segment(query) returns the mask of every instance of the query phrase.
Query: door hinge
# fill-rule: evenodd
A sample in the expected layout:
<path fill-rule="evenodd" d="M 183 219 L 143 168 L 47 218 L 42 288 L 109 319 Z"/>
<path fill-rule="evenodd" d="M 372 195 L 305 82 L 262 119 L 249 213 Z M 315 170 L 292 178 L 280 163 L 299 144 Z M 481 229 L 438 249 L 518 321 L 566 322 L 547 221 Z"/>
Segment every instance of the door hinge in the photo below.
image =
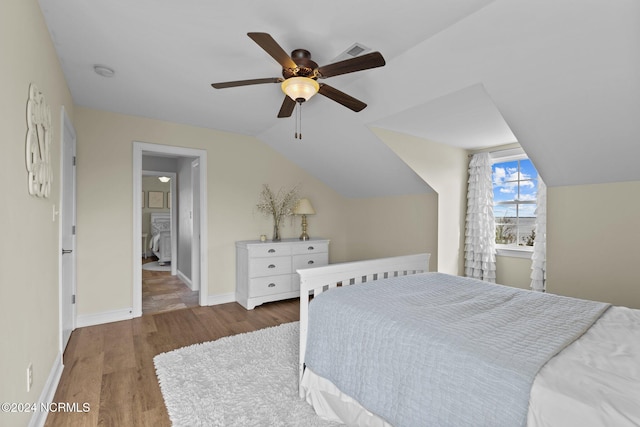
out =
<path fill-rule="evenodd" d="M 76 302 L 76 296 L 74 293 L 72 296 L 72 304 L 75 304 Z"/>
<path fill-rule="evenodd" d="M 72 162 L 73 166 L 76 166 L 76 156 L 73 156 Z"/>
<path fill-rule="evenodd" d="M 75 235 L 76 233 L 76 227 L 74 224 L 72 227 L 72 235 Z"/>

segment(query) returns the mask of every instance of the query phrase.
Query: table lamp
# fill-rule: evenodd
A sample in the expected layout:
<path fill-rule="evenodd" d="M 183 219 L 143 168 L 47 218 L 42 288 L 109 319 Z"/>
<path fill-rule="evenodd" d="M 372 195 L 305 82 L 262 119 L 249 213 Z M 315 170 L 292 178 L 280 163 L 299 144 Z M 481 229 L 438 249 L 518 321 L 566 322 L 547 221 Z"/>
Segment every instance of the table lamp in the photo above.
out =
<path fill-rule="evenodd" d="M 307 226 L 306 215 L 312 215 L 316 213 L 309 200 L 305 198 L 301 198 L 297 203 L 293 211 L 295 215 L 302 215 L 302 233 L 299 240 L 309 240 L 310 237 L 307 233 Z"/>

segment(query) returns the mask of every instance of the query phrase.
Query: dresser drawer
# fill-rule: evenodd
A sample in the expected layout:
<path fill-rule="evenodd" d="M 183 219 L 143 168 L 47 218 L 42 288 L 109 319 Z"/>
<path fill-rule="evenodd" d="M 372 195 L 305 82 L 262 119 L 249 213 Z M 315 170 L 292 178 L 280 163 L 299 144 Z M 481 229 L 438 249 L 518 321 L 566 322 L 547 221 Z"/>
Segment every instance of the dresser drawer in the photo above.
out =
<path fill-rule="evenodd" d="M 328 253 L 320 253 L 300 255 L 293 255 L 293 273 L 295 273 L 297 269 L 311 268 L 314 267 L 323 266 L 328 264 Z"/>
<path fill-rule="evenodd" d="M 293 255 L 304 254 L 310 254 L 317 253 L 328 252 L 328 243 L 324 242 L 310 242 L 306 243 L 295 244 L 291 248 Z"/>
<path fill-rule="evenodd" d="M 292 273 L 291 268 L 291 256 L 284 256 L 282 257 L 277 257 L 255 258 L 249 260 L 249 278 L 257 277 L 279 275 Z"/>
<path fill-rule="evenodd" d="M 290 256 L 291 254 L 291 246 L 287 245 L 263 243 L 264 244 L 252 245 L 248 246 L 248 253 L 250 258 L 263 257 Z"/>
<path fill-rule="evenodd" d="M 283 275 L 279 276 L 263 277 L 250 279 L 249 288 L 249 297 L 254 297 L 289 292 L 292 288 L 292 275 Z"/>

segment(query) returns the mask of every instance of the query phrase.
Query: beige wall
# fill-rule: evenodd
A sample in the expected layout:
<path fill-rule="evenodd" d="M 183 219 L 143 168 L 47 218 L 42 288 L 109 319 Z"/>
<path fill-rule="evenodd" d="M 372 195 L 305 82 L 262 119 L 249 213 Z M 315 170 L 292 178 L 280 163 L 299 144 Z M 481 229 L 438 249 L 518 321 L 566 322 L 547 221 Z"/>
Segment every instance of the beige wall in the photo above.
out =
<path fill-rule="evenodd" d="M 384 142 L 428 184 L 436 191 L 438 196 L 437 253 L 437 271 L 451 274 L 462 275 L 464 271 L 464 226 L 466 210 L 466 194 L 468 174 L 468 159 L 466 150 L 448 146 L 412 136 L 383 129 L 375 128 L 374 133 Z"/>
<path fill-rule="evenodd" d="M 582 298 L 603 301 L 640 309 L 640 273 L 638 267 L 640 260 L 640 181 L 605 184 L 558 187 L 548 187 L 547 258 L 548 292 Z"/>
<path fill-rule="evenodd" d="M 36 402 L 59 352 L 58 274 L 59 226 L 58 218 L 52 219 L 52 211 L 59 208 L 61 107 L 65 107 L 68 115 L 73 119 L 73 104 L 43 18 L 36 0 L 3 0 L 0 6 L 0 105 L 0 169 L 2 178 L 0 220 L 3 227 L 0 251 L 0 402 Z M 33 197 L 28 194 L 25 154 L 25 138 L 27 130 L 26 109 L 30 82 L 35 83 L 44 94 L 51 111 L 52 124 L 51 158 L 53 169 L 53 184 L 50 197 L 46 199 Z M 26 413 L 18 414 L 1 412 L 0 426 L 26 425 L 31 414 Z M 29 363 L 33 364 L 33 387 L 28 394 L 26 388 L 26 370 Z"/>
<path fill-rule="evenodd" d="M 132 305 L 132 154 L 132 141 L 138 141 L 172 145 L 206 150 L 208 161 L 208 187 L 209 295 L 229 294 L 235 291 L 235 240 L 257 239 L 261 233 L 271 235 L 271 221 L 254 210 L 262 183 L 268 183 L 275 189 L 285 186 L 299 185 L 301 193 L 311 199 L 318 214 L 309 218 L 311 235 L 331 237 L 332 258 L 339 259 L 345 257 L 344 199 L 270 148 L 252 137 L 172 123 L 81 108 L 76 108 L 76 125 L 78 136 L 78 229 L 83 231 L 78 234 L 78 315 L 106 312 L 126 308 Z M 286 221 L 282 237 L 297 237 L 299 233 L 299 218 L 293 222 Z"/>
<path fill-rule="evenodd" d="M 496 256 L 496 283 L 524 289 L 530 289 L 531 279 L 530 280 L 531 270 L 531 258 L 525 258 L 506 256 Z"/>
<path fill-rule="evenodd" d="M 208 186 L 209 296 L 232 294 L 235 290 L 235 240 L 258 239 L 260 234 L 272 235 L 272 221 L 256 211 L 255 207 L 262 184 L 267 183 L 274 189 L 299 185 L 301 197 L 309 197 L 317 213 L 308 217 L 310 236 L 331 238 L 330 263 L 375 256 L 360 243 L 367 242 L 367 246 L 384 245 L 383 255 L 398 255 L 414 251 L 435 250 L 435 202 L 428 196 L 409 196 L 393 198 L 347 200 L 253 137 L 77 107 L 76 112 L 76 126 L 78 137 L 78 229 L 82 230 L 78 236 L 78 315 L 93 314 L 125 309 L 132 305 L 132 140 L 207 150 L 208 161 Z M 284 221 L 283 237 L 298 237 L 301 231 L 299 218 Z M 385 224 L 384 241 L 375 240 L 380 224 Z M 366 222 L 359 223 L 363 209 L 369 209 Z M 388 226 L 394 224 L 397 233 L 389 232 Z"/>
<path fill-rule="evenodd" d="M 357 260 L 411 254 L 425 252 L 431 253 L 430 270 L 435 271 L 437 266 L 438 244 L 437 234 L 438 220 L 438 196 L 434 193 L 428 194 L 360 199 L 350 199 L 347 204 L 347 212 L 348 260 Z"/>

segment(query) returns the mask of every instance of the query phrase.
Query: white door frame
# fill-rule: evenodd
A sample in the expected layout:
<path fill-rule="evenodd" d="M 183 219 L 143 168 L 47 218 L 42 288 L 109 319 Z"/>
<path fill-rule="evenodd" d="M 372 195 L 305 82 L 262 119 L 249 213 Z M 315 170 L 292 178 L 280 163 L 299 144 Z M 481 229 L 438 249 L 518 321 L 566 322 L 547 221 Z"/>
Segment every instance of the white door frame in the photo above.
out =
<path fill-rule="evenodd" d="M 76 329 L 76 306 L 75 302 L 77 273 L 76 272 L 76 239 L 75 230 L 64 229 L 63 225 L 75 228 L 76 220 L 76 176 L 75 167 L 76 145 L 76 133 L 74 127 L 63 106 L 61 110 L 61 169 L 59 233 L 59 326 L 60 333 L 59 342 L 61 355 L 63 354 L 72 331 Z M 66 183 L 65 179 L 67 168 L 71 168 L 71 183 Z M 72 160 L 65 157 L 67 150 L 71 150 Z M 63 256 L 68 263 L 67 268 L 63 268 Z M 69 201 L 72 207 L 68 210 L 65 201 Z M 63 255 L 63 249 L 73 251 Z M 70 189 L 64 184 L 70 184 Z"/>
<path fill-rule="evenodd" d="M 176 199 L 177 194 L 176 179 L 177 174 L 174 172 L 166 172 L 146 170 L 142 170 L 142 176 L 166 176 L 170 178 L 170 190 L 171 198 L 170 217 L 170 224 L 171 258 L 172 259 L 171 266 L 171 275 L 176 275 L 177 273 L 177 229 L 177 215 L 175 215 Z M 150 243 L 151 236 L 149 236 L 149 240 L 146 242 Z M 144 248 L 142 249 L 146 250 L 149 248 Z"/>
<path fill-rule="evenodd" d="M 142 164 L 143 154 L 151 155 L 156 154 L 185 157 L 194 157 L 200 160 L 200 190 L 199 194 L 200 208 L 200 229 L 201 233 L 200 246 L 200 286 L 199 305 L 204 306 L 208 305 L 208 268 L 207 197 L 207 154 L 205 150 L 133 141 L 133 233 L 132 237 L 133 247 L 133 288 L 132 317 L 138 317 L 142 315 L 142 266 L 140 259 L 142 248 L 141 235 L 142 231 L 141 220 Z M 174 191 L 171 197 L 175 197 Z"/>
<path fill-rule="evenodd" d="M 202 262 L 200 255 L 200 213 L 200 199 L 197 197 L 192 197 L 192 209 L 193 213 L 192 228 L 191 257 L 191 276 L 192 286 L 198 286 L 198 291 L 203 292 L 199 286 L 200 282 L 200 270 Z M 199 159 L 196 159 L 191 162 L 191 177 L 192 187 L 198 191 L 200 186 L 200 164 Z"/>

